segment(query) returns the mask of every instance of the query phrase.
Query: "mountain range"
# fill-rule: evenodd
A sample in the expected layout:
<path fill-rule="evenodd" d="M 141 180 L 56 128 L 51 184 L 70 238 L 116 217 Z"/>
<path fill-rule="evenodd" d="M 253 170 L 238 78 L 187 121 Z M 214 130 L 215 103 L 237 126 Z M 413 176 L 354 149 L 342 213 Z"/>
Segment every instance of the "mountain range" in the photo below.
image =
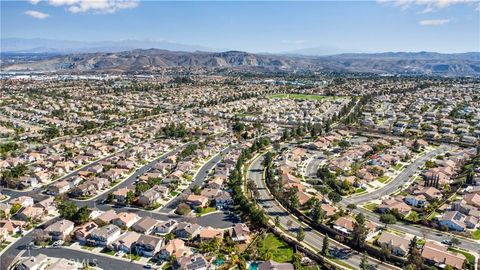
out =
<path fill-rule="evenodd" d="M 175 51 L 185 51 L 189 52 L 198 51 L 219 51 L 219 50 L 202 46 L 181 44 L 167 41 L 143 40 L 129 40 L 107 41 L 86 42 L 82 41 L 58 40 L 35 38 L 31 39 L 19 38 L 1 38 L 0 43 L 1 53 L 55 53 L 59 54 L 82 53 L 107 52 L 115 52 L 126 51 L 136 49 L 147 49 L 154 48 Z"/>
<path fill-rule="evenodd" d="M 393 52 L 369 54 L 343 54 L 328 56 L 316 56 L 257 54 L 238 51 L 214 52 L 194 51 L 194 52 L 153 49 L 137 49 L 128 51 L 110 52 L 56 54 L 38 58 L 29 58 L 25 61 L 14 59 L 8 54 L 2 54 L 1 72 L 45 72 L 68 73 L 102 73 L 106 72 L 125 73 L 148 73 L 155 72 L 169 68 L 200 68 L 212 70 L 224 69 L 242 71 L 283 72 L 281 71 L 296 72 L 306 71 L 311 72 L 347 72 L 402 75 L 469 76 L 480 77 L 480 52 L 453 54 L 445 54 L 429 52 L 419 52 L 415 53 L 403 52 Z"/>

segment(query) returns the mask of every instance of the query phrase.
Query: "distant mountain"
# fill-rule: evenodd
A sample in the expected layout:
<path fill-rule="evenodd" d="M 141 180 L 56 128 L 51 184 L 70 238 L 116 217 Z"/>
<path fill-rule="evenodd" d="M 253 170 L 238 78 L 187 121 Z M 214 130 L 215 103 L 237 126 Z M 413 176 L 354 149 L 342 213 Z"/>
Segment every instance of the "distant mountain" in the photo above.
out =
<path fill-rule="evenodd" d="M 341 54 L 346 53 L 358 53 L 358 51 L 350 49 L 345 49 L 333 47 L 324 46 L 320 46 L 318 47 L 306 48 L 293 50 L 284 52 L 282 54 L 289 55 L 293 55 L 314 56 L 324 56 Z"/>
<path fill-rule="evenodd" d="M 150 48 L 178 51 L 185 51 L 189 52 L 200 51 L 216 51 L 215 49 L 199 46 L 176 43 L 165 41 L 141 40 L 100 41 L 98 42 L 88 42 L 61 40 L 40 39 L 6 38 L 2 38 L 0 41 L 2 53 L 60 53 L 64 54 L 77 53 L 115 52 L 126 51 L 136 49 L 152 49 Z"/>
<path fill-rule="evenodd" d="M 418 53 L 389 53 L 367 54 L 345 54 L 329 56 L 298 56 L 263 54 L 255 54 L 237 51 L 217 52 L 188 52 L 161 50 L 156 49 L 138 50 L 109 53 L 85 53 L 51 56 L 44 59 L 29 59 L 25 61 L 8 61 L 8 56 L 2 56 L 2 63 L 1 70 L 5 72 L 22 71 L 75 73 L 88 72 L 118 72 L 125 73 L 140 72 L 145 73 L 158 71 L 167 68 L 194 68 L 217 69 L 228 69 L 246 71 L 284 71 L 293 72 L 302 71 L 325 72 L 333 71 L 338 72 L 354 72 L 384 74 L 456 76 L 473 76 L 480 77 L 480 53 L 450 54 L 443 54 L 422 52 Z"/>

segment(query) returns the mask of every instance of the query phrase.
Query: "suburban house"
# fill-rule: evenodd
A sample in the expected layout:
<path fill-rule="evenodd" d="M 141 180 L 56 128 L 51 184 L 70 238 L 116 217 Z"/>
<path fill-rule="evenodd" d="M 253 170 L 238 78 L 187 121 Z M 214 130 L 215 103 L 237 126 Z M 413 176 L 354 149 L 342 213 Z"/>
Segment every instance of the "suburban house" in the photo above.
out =
<path fill-rule="evenodd" d="M 209 199 L 206 197 L 201 195 L 197 195 L 191 194 L 187 197 L 186 202 L 186 203 L 190 205 L 193 208 L 203 208 L 207 206 L 208 206 Z"/>
<path fill-rule="evenodd" d="M 147 257 L 152 257 L 156 255 L 160 250 L 164 242 L 163 238 L 158 236 L 148 235 L 140 235 L 139 239 L 135 242 L 134 246 L 134 250 L 136 254 L 141 255 Z"/>
<path fill-rule="evenodd" d="M 147 216 L 146 216 L 142 218 L 131 227 L 134 231 L 145 234 L 151 234 L 155 229 L 158 223 L 158 220 L 152 218 Z"/>
<path fill-rule="evenodd" d="M 138 197 L 138 204 L 142 206 L 151 206 L 155 204 L 160 202 L 162 198 L 164 198 L 168 192 L 168 188 L 165 186 L 160 185 L 156 185 L 143 193 Z"/>
<path fill-rule="evenodd" d="M 377 242 L 380 246 L 385 245 L 389 248 L 394 255 L 402 257 L 406 255 L 408 253 L 410 241 L 404 238 L 391 233 L 384 231 L 377 240 Z"/>
<path fill-rule="evenodd" d="M 274 261 L 270 260 L 262 262 L 258 266 L 258 270 L 270 270 L 274 269 L 279 270 L 294 270 L 294 268 L 292 264 L 290 263 L 278 263 Z"/>
<path fill-rule="evenodd" d="M 63 240 L 73 231 L 74 227 L 74 223 L 68 220 L 64 219 L 62 219 L 48 226 L 44 231 L 48 233 L 52 238 L 52 240 Z"/>
<path fill-rule="evenodd" d="M 91 221 L 79 226 L 75 229 L 74 235 L 77 240 L 83 243 L 87 241 L 87 239 L 92 231 L 94 229 L 98 228 L 98 225 L 95 223 Z"/>
<path fill-rule="evenodd" d="M 129 228 L 138 221 L 140 220 L 140 218 L 137 214 L 128 212 L 120 212 L 119 214 L 118 212 L 117 218 L 114 219 L 110 222 L 120 227 L 121 228 Z"/>
<path fill-rule="evenodd" d="M 119 237 L 121 233 L 121 229 L 118 226 L 111 224 L 105 226 L 100 228 L 96 228 L 91 231 L 89 236 L 86 243 L 92 246 L 98 246 L 105 247 Z"/>
<path fill-rule="evenodd" d="M 226 191 L 221 191 L 215 198 L 215 205 L 217 209 L 228 209 L 234 202 L 232 197 L 230 193 Z"/>
<path fill-rule="evenodd" d="M 111 223 L 111 221 L 112 221 L 117 218 L 117 213 L 113 210 L 109 210 L 105 212 L 104 212 L 99 215 L 94 219 L 97 224 L 101 226 L 104 225 Z"/>
<path fill-rule="evenodd" d="M 180 238 L 183 239 L 188 240 L 194 238 L 199 234 L 201 226 L 197 224 L 194 224 L 186 222 L 180 222 L 175 230 L 175 235 Z"/>
<path fill-rule="evenodd" d="M 0 220 L 0 228 L 5 229 L 6 229 L 9 234 L 15 234 L 20 233 L 26 224 L 26 222 L 25 221 L 15 220 Z"/>
<path fill-rule="evenodd" d="M 112 250 L 118 251 L 122 251 L 126 253 L 130 253 L 132 251 L 132 247 L 136 241 L 142 236 L 138 233 L 133 231 L 127 231 L 127 232 L 123 234 L 111 243 L 109 246 Z"/>
<path fill-rule="evenodd" d="M 179 239 L 172 239 L 161 249 L 159 254 L 159 258 L 163 259 L 167 259 L 171 256 L 173 256 L 177 259 L 181 257 L 190 255 L 192 252 L 189 247 L 185 246 L 185 242 L 183 240 Z"/>
<path fill-rule="evenodd" d="M 431 242 L 427 241 L 423 247 L 421 255 L 425 260 L 428 263 L 432 264 L 436 266 L 440 266 L 449 265 L 454 268 L 459 270 L 463 269 L 466 257 L 462 254 L 458 253 L 456 254 L 449 252 L 447 247 Z"/>
<path fill-rule="evenodd" d="M 460 212 L 458 211 L 448 211 L 438 218 L 439 225 L 448 227 L 450 230 L 459 231 L 465 231 L 467 226 L 465 223 L 466 216 Z"/>
<path fill-rule="evenodd" d="M 168 234 L 170 233 L 177 228 L 178 224 L 179 223 L 175 220 L 171 219 L 166 221 L 160 222 L 158 223 L 155 228 L 155 233 L 160 234 Z"/>
<path fill-rule="evenodd" d="M 238 242 L 243 243 L 248 242 L 250 235 L 250 231 L 247 225 L 246 225 L 242 223 L 237 223 L 239 224 L 236 224 L 231 228 L 229 232 L 231 237 L 234 242 Z"/>
<path fill-rule="evenodd" d="M 209 240 L 216 238 L 223 239 L 223 230 L 210 227 L 202 227 L 198 235 L 200 241 Z"/>
<path fill-rule="evenodd" d="M 349 216 L 345 216 L 347 217 L 341 217 L 336 220 L 333 225 L 333 228 L 340 233 L 346 236 L 350 235 L 353 230 L 354 219 Z M 377 231 L 377 226 L 373 223 L 368 221 L 367 220 L 366 225 L 368 231 L 367 238 L 369 238 L 373 236 Z"/>
<path fill-rule="evenodd" d="M 198 270 L 204 270 L 208 269 L 209 265 L 208 261 L 205 258 L 202 254 L 194 254 L 192 255 L 184 256 L 177 259 L 177 267 L 174 267 L 174 269 L 179 269 Z"/>

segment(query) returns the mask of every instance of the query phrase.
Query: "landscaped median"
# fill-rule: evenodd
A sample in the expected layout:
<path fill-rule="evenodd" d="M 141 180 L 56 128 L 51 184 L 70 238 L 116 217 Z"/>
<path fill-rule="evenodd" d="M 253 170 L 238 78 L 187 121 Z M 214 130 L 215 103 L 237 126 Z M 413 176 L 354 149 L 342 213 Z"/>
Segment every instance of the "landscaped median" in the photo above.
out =
<path fill-rule="evenodd" d="M 311 246 L 303 241 L 298 241 L 295 236 L 290 231 L 286 230 L 281 226 L 275 226 L 275 220 L 270 216 L 268 216 L 268 225 L 270 228 L 276 235 L 292 245 L 296 246 L 298 250 L 306 253 L 310 257 L 315 259 L 320 262 L 325 264 L 329 264 L 342 269 L 358 269 L 357 265 L 353 266 L 343 261 L 329 258 L 319 255 L 319 250 Z M 270 192 L 268 188 L 266 188 L 266 192 L 268 192 L 273 199 L 275 203 L 287 213 L 295 220 L 299 227 L 306 228 L 311 228 L 311 226 L 307 224 L 284 208 L 273 196 Z M 249 164 L 248 168 L 250 168 L 252 163 L 260 156 L 264 154 L 264 153 L 257 155 L 253 158 Z M 320 237 L 320 238 L 325 236 L 315 230 L 312 232 Z M 392 269 L 400 269 L 394 266 L 388 265 L 386 266 Z M 348 247 L 338 242 L 338 245 L 348 248 Z M 377 259 L 371 258 L 370 259 L 375 261 Z M 262 180 L 265 185 L 263 176 Z M 244 177 L 244 181 L 246 181 L 246 177 Z M 263 175 L 265 172 L 263 170 Z M 332 240 L 330 241 L 337 242 Z"/>

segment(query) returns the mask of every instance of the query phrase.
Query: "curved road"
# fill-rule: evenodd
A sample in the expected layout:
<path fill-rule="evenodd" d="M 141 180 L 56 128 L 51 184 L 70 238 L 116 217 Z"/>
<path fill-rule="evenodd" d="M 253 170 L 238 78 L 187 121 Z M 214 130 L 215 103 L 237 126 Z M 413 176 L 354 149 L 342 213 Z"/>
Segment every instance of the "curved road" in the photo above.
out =
<path fill-rule="evenodd" d="M 450 149 L 447 145 L 441 145 L 440 147 L 422 156 L 409 165 L 394 179 L 379 189 L 369 193 L 361 195 L 349 197 L 342 200 L 341 204 L 345 205 L 351 204 L 355 204 L 357 205 L 366 202 L 378 199 L 386 195 L 388 195 L 394 192 L 409 180 L 414 173 L 429 160 L 434 157 L 442 154 L 446 152 Z"/>
<path fill-rule="evenodd" d="M 295 236 L 296 232 L 299 227 L 303 227 L 305 231 L 305 238 L 303 242 L 317 250 L 321 250 L 324 236 L 311 228 L 307 227 L 286 211 L 282 207 L 278 205 L 274 197 L 269 192 L 263 180 L 263 167 L 262 163 L 263 159 L 263 155 L 262 155 L 253 160 L 247 173 L 247 177 L 255 182 L 255 184 L 259 193 L 259 197 L 256 200 L 258 205 L 262 207 L 267 215 L 273 218 L 277 216 L 279 217 L 280 224 L 283 228 L 287 228 L 290 233 Z M 351 256 L 344 260 L 342 262 L 348 265 L 353 269 L 358 269 L 362 258 L 362 255 L 352 253 Z M 380 264 L 370 259 L 370 264 L 377 266 L 377 269 L 399 269 L 393 266 L 392 265 Z M 331 246 L 341 249 L 345 248 L 345 246 L 340 244 L 332 239 L 331 240 Z M 289 222 L 293 225 L 288 226 Z"/>

